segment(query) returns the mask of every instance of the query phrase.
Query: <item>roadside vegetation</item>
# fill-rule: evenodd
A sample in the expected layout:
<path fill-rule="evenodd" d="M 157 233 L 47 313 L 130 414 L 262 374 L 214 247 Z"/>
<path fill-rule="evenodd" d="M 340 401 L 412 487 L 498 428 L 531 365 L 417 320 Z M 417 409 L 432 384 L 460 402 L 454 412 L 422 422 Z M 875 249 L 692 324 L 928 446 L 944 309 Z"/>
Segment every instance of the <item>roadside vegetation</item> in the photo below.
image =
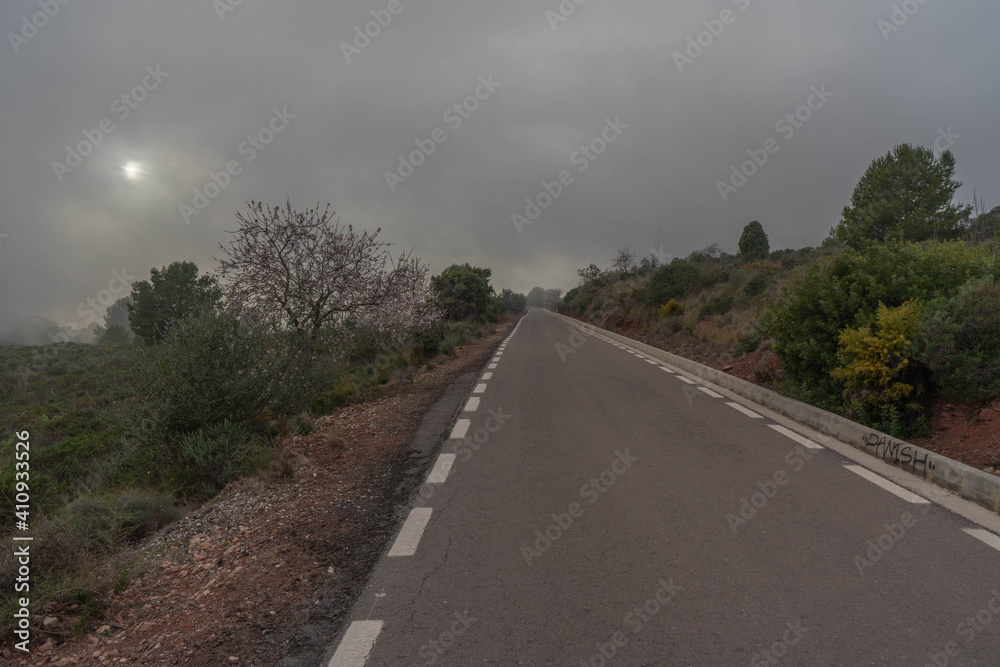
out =
<path fill-rule="evenodd" d="M 901 438 L 927 434 L 929 404 L 934 397 L 970 403 L 994 401 L 1000 396 L 1000 271 L 998 231 L 1000 207 L 990 210 L 978 199 L 973 205 L 955 204 L 954 158 L 947 152 L 937 157 L 928 149 L 904 145 L 875 160 L 860 181 L 840 221 L 819 247 L 771 251 L 765 228 L 756 220 L 744 226 L 736 254 L 725 253 L 715 244 L 661 266 L 653 256 L 638 261 L 629 248 L 619 248 L 607 270 L 593 264 L 579 271 L 580 281 L 554 308 L 605 327 L 642 336 L 704 360 L 725 355 L 755 357 L 750 380 Z"/>
<path fill-rule="evenodd" d="M 0 420 L 13 430 L 31 433 L 31 535 L 44 546 L 32 558 L 32 606 L 36 610 L 65 611 L 76 604 L 77 632 L 137 575 L 137 562 L 124 556 L 127 548 L 245 476 L 272 482 L 289 473 L 285 444 L 290 435 L 310 433 L 316 419 L 346 405 L 393 393 L 420 369 L 455 355 L 458 347 L 483 334 L 486 324 L 524 311 L 527 297 L 508 290 L 495 294 L 490 269 L 454 264 L 435 277 L 412 253 L 390 256 L 388 244 L 371 234 L 343 226 L 325 209 L 293 210 L 290 204 L 274 208 L 255 203 L 237 216 L 238 228 L 222 251 L 218 275 L 202 274 L 192 262 L 177 262 L 151 271 L 149 280 L 135 283 L 131 293 L 108 309 L 100 343 L 0 347 Z M 13 506 L 15 439 L 0 442 L 0 493 Z M 8 590 L 2 597 L 4 632 L 10 631 L 14 600 Z M 0 558 L 0 571 L 13 582 L 17 563 L 8 554 Z M 15 531 L 10 511 L 0 519 L 5 540 Z"/>

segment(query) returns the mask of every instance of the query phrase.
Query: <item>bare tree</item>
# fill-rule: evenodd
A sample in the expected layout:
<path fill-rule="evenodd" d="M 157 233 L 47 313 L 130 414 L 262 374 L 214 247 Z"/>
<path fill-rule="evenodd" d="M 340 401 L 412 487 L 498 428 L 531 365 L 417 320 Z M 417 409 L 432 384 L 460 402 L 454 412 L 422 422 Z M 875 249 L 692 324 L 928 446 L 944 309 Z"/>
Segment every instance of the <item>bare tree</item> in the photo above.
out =
<path fill-rule="evenodd" d="M 612 261 L 612 267 L 624 277 L 626 277 L 632 269 L 636 267 L 638 255 L 630 249 L 630 245 L 623 248 L 617 248 L 616 253 Z"/>
<path fill-rule="evenodd" d="M 969 222 L 964 233 L 964 239 L 971 243 L 986 243 L 995 237 L 1000 229 L 1000 206 L 990 211 L 984 198 L 979 198 L 974 189 L 973 196 L 973 206 L 974 216 Z"/>
<path fill-rule="evenodd" d="M 240 224 L 228 246 L 219 246 L 226 256 L 219 261 L 227 309 L 238 315 L 253 315 L 278 328 L 303 331 L 315 342 L 326 328 L 342 329 L 348 318 L 362 316 L 383 324 L 396 320 L 388 316 L 383 307 L 399 307 L 410 298 L 420 298 L 419 284 L 426 284 L 427 268 L 406 252 L 394 260 L 389 251 L 389 244 L 378 239 L 379 228 L 372 234 L 355 232 L 350 225 L 342 227 L 329 211 L 329 204 L 322 212 L 318 207 L 298 212 L 286 200 L 286 206 L 271 208 L 258 202 L 248 202 L 248 212 L 236 214 Z"/>
<path fill-rule="evenodd" d="M 716 259 L 720 258 L 723 254 L 722 250 L 716 242 L 711 242 L 704 247 L 700 252 L 712 259 Z"/>

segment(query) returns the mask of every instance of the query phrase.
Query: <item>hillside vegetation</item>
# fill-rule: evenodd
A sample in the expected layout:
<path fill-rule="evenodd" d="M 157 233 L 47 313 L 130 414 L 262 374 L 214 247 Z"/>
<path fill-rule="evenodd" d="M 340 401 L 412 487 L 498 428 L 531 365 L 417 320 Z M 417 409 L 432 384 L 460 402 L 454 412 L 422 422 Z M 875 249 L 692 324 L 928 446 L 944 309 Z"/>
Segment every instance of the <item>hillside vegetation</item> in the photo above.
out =
<path fill-rule="evenodd" d="M 996 235 L 1000 208 L 988 212 L 978 200 L 975 207 L 951 203 L 958 184 L 951 177 L 955 162 L 948 152 L 937 158 L 926 149 L 903 146 L 874 161 L 844 211 L 843 219 L 820 247 L 771 251 L 766 231 L 757 220 L 745 226 L 736 255 L 722 252 L 716 244 L 660 267 L 654 256 L 638 261 L 628 248 L 619 249 L 608 270 L 592 265 L 578 271 L 581 281 L 555 308 L 604 327 L 629 332 L 656 344 L 704 361 L 725 355 L 735 360 L 753 353 L 749 379 L 901 438 L 926 434 L 928 406 L 935 397 L 970 402 L 995 400 L 1000 394 L 1000 265 Z"/>

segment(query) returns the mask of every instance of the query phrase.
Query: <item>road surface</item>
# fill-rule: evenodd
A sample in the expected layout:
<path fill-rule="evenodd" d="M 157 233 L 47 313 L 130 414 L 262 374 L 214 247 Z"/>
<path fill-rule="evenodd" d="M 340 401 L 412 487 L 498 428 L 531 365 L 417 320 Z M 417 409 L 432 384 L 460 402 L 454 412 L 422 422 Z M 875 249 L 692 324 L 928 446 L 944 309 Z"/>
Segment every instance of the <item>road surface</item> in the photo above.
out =
<path fill-rule="evenodd" d="M 846 665 L 1000 665 L 1000 551 L 982 527 L 859 466 L 821 436 L 804 437 L 744 402 L 699 384 L 662 364 L 578 328 L 550 313 L 533 308 L 504 343 L 469 396 L 421 493 L 405 511 L 406 519 L 324 662 L 332 667 L 434 665 Z"/>

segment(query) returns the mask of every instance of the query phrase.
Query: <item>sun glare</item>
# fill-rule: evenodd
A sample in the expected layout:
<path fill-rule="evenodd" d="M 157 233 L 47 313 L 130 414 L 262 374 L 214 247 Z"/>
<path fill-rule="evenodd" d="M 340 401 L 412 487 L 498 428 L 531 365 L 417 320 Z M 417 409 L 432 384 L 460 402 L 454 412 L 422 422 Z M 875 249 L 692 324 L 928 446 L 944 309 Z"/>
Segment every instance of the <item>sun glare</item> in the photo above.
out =
<path fill-rule="evenodd" d="M 130 180 L 138 180 L 142 175 L 143 171 L 141 165 L 136 162 L 130 162 L 122 167 L 126 177 Z"/>

